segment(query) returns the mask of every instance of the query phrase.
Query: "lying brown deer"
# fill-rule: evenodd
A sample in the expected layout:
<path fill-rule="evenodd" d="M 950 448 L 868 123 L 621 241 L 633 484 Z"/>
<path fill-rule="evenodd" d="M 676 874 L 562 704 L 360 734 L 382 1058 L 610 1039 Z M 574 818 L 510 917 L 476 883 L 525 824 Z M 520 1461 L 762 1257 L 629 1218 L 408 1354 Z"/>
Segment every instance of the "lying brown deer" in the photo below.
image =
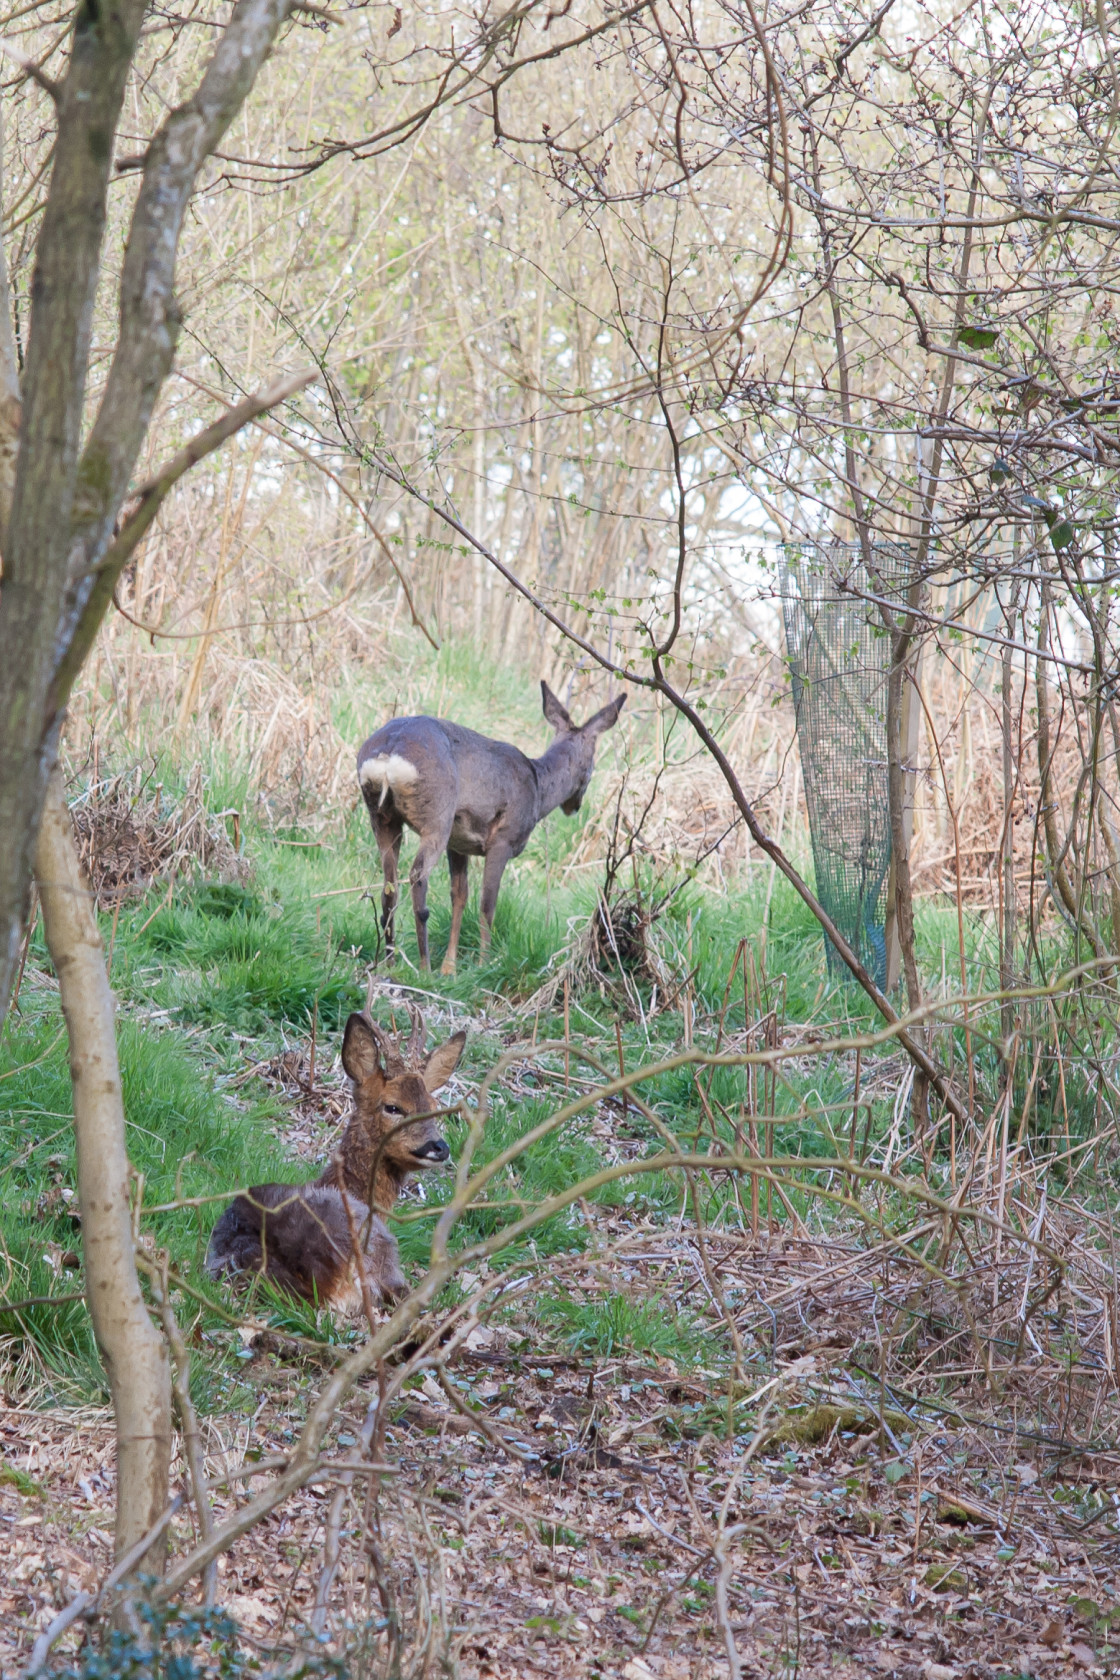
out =
<path fill-rule="evenodd" d="M 467 900 L 469 857 L 484 857 L 479 923 L 480 952 L 487 953 L 502 875 L 509 860 L 521 854 L 535 826 L 558 805 L 568 816 L 578 811 L 590 781 L 598 738 L 616 723 L 626 697 L 622 694 L 578 727 L 545 682 L 541 682 L 543 711 L 556 736 L 541 758 L 531 759 L 514 746 L 486 737 L 447 720 L 424 716 L 393 719 L 364 743 L 358 754 L 358 777 L 381 858 L 384 878 L 381 919 L 389 953 L 393 952 L 399 853 L 405 825 L 419 834 L 420 844 L 409 875 L 421 969 L 429 968 L 427 882 L 439 855 L 446 850 L 451 882 L 452 924 L 442 972 L 454 973 L 462 919 Z"/>
<path fill-rule="evenodd" d="M 384 1221 L 394 1205 L 408 1174 L 446 1161 L 451 1153 L 435 1119 L 433 1095 L 449 1080 L 461 1057 L 466 1035 L 462 1031 L 424 1057 L 424 1022 L 416 1010 L 407 1047 L 383 1031 L 367 1013 L 350 1015 L 344 1032 L 342 1064 L 353 1085 L 354 1107 L 347 1129 L 325 1172 L 311 1185 L 269 1184 L 253 1187 L 235 1198 L 214 1227 L 205 1262 L 210 1275 L 257 1272 L 291 1295 L 349 1313 L 361 1306 L 363 1280 L 354 1261 L 356 1236 L 366 1285 L 375 1302 L 391 1302 L 407 1292 L 395 1242 Z"/>

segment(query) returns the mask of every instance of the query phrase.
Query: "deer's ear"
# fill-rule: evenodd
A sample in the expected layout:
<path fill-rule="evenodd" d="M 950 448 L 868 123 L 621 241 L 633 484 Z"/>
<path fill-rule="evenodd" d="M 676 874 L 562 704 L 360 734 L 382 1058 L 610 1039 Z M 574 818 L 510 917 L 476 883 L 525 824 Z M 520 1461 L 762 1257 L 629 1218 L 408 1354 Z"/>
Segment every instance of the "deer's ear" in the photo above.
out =
<path fill-rule="evenodd" d="M 362 1014 L 352 1013 L 349 1017 L 345 1028 L 342 1051 L 343 1068 L 350 1079 L 357 1084 L 362 1083 L 377 1074 L 384 1076 L 377 1041 L 368 1021 Z"/>
<path fill-rule="evenodd" d="M 587 722 L 582 728 L 582 733 L 597 737 L 615 725 L 627 697 L 625 691 L 595 714 Z"/>
<path fill-rule="evenodd" d="M 573 732 L 574 728 L 570 715 L 543 679 L 541 683 L 543 713 L 546 720 L 557 733 Z"/>
<path fill-rule="evenodd" d="M 435 1093 L 448 1081 L 458 1065 L 466 1042 L 466 1032 L 461 1030 L 445 1043 L 432 1051 L 424 1061 L 422 1070 L 425 1083 L 430 1093 Z"/>

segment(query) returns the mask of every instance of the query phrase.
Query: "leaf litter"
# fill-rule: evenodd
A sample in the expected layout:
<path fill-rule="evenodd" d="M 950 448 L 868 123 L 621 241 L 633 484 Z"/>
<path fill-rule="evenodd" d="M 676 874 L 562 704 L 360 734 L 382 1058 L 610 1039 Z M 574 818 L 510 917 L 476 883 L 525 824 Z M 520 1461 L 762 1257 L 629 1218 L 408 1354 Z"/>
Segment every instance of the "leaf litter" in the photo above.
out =
<path fill-rule="evenodd" d="M 365 1647 L 376 1674 L 389 1659 L 388 1628 L 395 1627 L 409 1674 L 440 1664 L 469 1680 L 605 1675 L 626 1680 L 701 1680 L 728 1673 L 725 1639 L 733 1637 L 742 1675 L 882 1674 L 917 1680 L 1109 1674 L 1120 1664 L 1116 1482 L 1115 1387 L 1085 1347 L 1056 1389 L 1028 1370 L 993 1387 L 976 1376 L 934 1379 L 911 1348 L 908 1385 L 898 1374 L 897 1350 L 882 1384 L 861 1347 L 872 1289 L 867 1252 L 837 1240 L 707 1233 L 711 1263 L 734 1307 L 746 1344 L 761 1315 L 770 1334 L 754 1344 L 749 1389 L 726 1373 L 654 1356 L 591 1356 L 546 1343 L 526 1305 L 479 1325 L 441 1373 L 460 1409 L 429 1369 L 392 1407 L 381 1448 L 385 1476 L 352 1472 L 375 1381 L 340 1413 L 324 1456 L 323 1477 L 237 1543 L 219 1567 L 219 1595 L 251 1644 L 271 1652 L 298 1643 L 313 1623 L 334 1499 L 338 1544 L 321 1631 L 343 1655 Z M 106 1413 L 33 1412 L 5 1403 L 0 1508 L 9 1561 L 0 1595 L 0 1664 L 14 1675 L 38 1631 L 70 1596 L 103 1576 L 112 1554 L 112 1427 Z M 242 1474 L 214 1490 L 215 1519 L 224 1520 L 257 1484 L 252 1466 L 288 1453 L 317 1381 L 264 1338 L 246 1348 L 254 1409 L 240 1421 L 216 1414 L 207 1424 L 209 1477 Z M 601 1210 L 596 1235 L 611 1244 L 613 1289 L 698 1294 L 695 1236 Z M 584 1296 L 598 1288 L 593 1267 L 567 1265 Z M 175 1552 L 191 1545 L 191 1522 L 180 1518 L 171 1532 Z M 721 1556 L 725 1560 L 726 1629 L 715 1608 Z M 897 1263 L 896 1302 L 914 1284 Z"/>

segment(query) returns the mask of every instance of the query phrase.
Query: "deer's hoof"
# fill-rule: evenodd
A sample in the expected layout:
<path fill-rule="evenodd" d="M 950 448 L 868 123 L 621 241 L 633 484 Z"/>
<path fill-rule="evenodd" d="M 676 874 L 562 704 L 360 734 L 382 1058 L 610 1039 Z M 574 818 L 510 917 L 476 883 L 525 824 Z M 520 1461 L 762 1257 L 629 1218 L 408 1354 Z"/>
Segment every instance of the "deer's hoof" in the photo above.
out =
<path fill-rule="evenodd" d="M 454 959 L 450 958 L 445 958 L 440 969 L 441 974 L 445 976 L 453 976 L 456 971 L 456 963 Z"/>

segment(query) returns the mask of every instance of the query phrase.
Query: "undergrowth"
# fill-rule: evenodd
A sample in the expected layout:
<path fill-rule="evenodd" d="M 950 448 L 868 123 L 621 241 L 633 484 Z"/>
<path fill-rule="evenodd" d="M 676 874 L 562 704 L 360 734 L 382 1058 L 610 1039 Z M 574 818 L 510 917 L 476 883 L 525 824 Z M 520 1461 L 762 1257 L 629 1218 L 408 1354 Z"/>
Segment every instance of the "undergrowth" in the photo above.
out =
<path fill-rule="evenodd" d="M 316 1048 L 321 1081 L 337 1089 L 340 1030 L 349 1011 L 363 1007 L 368 970 L 381 957 L 378 869 L 364 816 L 355 810 L 339 840 L 246 828 L 246 879 L 162 882 L 102 917 L 120 1011 L 119 1043 L 131 1153 L 145 1210 L 190 1197 L 197 1205 L 144 1215 L 182 1282 L 179 1309 L 191 1319 L 197 1397 L 204 1409 L 252 1409 L 255 1391 L 244 1379 L 244 1347 L 220 1310 L 227 1299 L 202 1270 L 208 1234 L 228 1192 L 266 1179 L 306 1180 L 317 1168 L 286 1146 L 291 1104 L 275 1083 L 253 1073 L 285 1050 Z M 648 975 L 599 972 L 567 996 L 570 1039 L 613 1073 L 620 1048 L 627 1069 L 673 1056 L 689 1034 L 705 1049 L 766 1018 L 826 1037 L 875 1027 L 872 1008 L 855 988 L 830 980 L 816 923 L 785 882 L 760 873 L 721 896 L 686 881 L 655 928 L 662 956 L 683 980 L 678 998 L 655 997 Z M 10 1385 L 48 1398 L 105 1397 L 82 1291 L 65 1037 L 40 925 L 35 929 L 19 999 L 0 1040 L 0 1216 L 4 1299 L 30 1303 L 0 1314 Z M 419 975 L 410 913 L 399 916 L 398 999 L 377 1004 L 387 1025 L 407 998 L 424 1003 L 431 1038 L 466 1022 L 472 1031 L 461 1072 L 470 1091 L 507 1045 L 564 1036 L 563 997 L 540 991 L 594 911 L 599 874 L 564 863 L 578 830 L 556 815 L 537 830 L 526 856 L 508 872 L 488 961 L 477 963 L 477 865 L 457 976 Z M 607 1161 L 636 1163 L 661 1149 L 668 1133 L 693 1149 L 743 1149 L 744 1070 L 682 1067 L 642 1083 L 643 1114 L 630 1104 L 595 1105 L 525 1151 L 490 1185 L 489 1206 L 465 1214 L 456 1240 L 486 1238 L 525 1210 L 591 1175 Z M 616 1292 L 586 1298 L 549 1273 L 549 1257 L 579 1254 L 589 1242 L 586 1215 L 569 1207 L 502 1253 L 502 1266 L 528 1268 L 538 1283 L 509 1313 L 539 1345 L 600 1357 L 627 1350 L 719 1370 L 733 1354 L 725 1335 L 665 1303 Z M 904 1060 L 890 1044 L 864 1057 L 858 1101 L 850 1053 L 799 1062 L 752 1091 L 760 1139 L 780 1152 L 830 1158 L 852 1147 L 869 1152 L 895 1125 Z M 598 1075 L 578 1058 L 554 1053 L 497 1085 L 477 1165 L 510 1146 Z M 590 1199 L 625 1220 L 661 1223 L 694 1213 L 676 1176 L 648 1172 L 601 1186 Z M 402 1202 L 396 1226 L 406 1267 L 423 1266 L 434 1214 L 448 1193 L 448 1178 L 427 1177 L 424 1200 Z M 343 1343 L 357 1331 L 258 1291 L 254 1309 L 284 1330 Z M 693 1186 L 708 1224 L 744 1227 L 743 1188 L 723 1176 Z M 920 929 L 928 971 L 936 973 L 957 930 L 952 912 L 924 907 Z M 438 961 L 450 921 L 444 870 L 432 880 L 430 937 Z M 792 1191 L 784 1204 L 766 1193 L 763 1214 L 776 1222 L 822 1217 L 809 1198 Z M 998 1047 L 974 1033 L 978 1067 L 998 1070 Z M 1053 1101 L 1038 1100 L 1036 1127 L 1052 1123 Z M 448 1120 L 453 1156 L 463 1144 L 463 1124 Z M 942 1029 L 945 1044 L 964 1042 L 959 1025 Z M 315 1146 L 324 1154 L 331 1128 L 324 1121 Z M 945 1178 L 943 1163 L 929 1161 L 933 1183 Z"/>

